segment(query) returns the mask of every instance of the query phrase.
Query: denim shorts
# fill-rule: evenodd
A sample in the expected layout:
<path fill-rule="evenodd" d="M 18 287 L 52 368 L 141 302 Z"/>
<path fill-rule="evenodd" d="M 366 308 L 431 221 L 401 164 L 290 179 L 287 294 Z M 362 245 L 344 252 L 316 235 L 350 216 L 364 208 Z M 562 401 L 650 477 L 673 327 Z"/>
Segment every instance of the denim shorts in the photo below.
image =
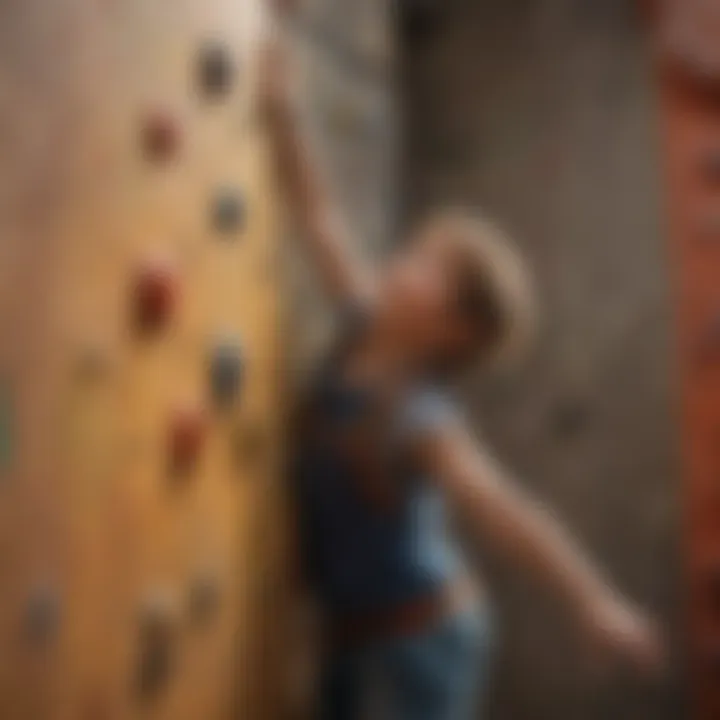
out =
<path fill-rule="evenodd" d="M 322 679 L 319 717 L 323 720 L 460 720 L 471 720 L 477 717 L 488 680 L 490 655 L 493 643 L 492 624 L 487 610 L 471 610 L 453 615 L 434 628 L 422 634 L 379 642 L 361 650 L 336 653 L 327 660 Z"/>

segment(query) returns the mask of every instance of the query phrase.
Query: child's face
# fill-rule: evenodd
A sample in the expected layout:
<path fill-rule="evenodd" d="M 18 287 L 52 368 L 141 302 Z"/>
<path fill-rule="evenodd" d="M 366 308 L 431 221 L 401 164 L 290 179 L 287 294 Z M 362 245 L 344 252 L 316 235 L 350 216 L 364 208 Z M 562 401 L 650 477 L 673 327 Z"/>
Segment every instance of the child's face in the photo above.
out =
<path fill-rule="evenodd" d="M 435 230 L 421 232 L 391 258 L 386 268 L 383 287 L 385 309 L 399 333 L 420 350 L 437 355 L 447 352 L 459 351 L 470 341 L 477 330 L 460 309 L 457 292 L 459 268 L 443 232 Z"/>

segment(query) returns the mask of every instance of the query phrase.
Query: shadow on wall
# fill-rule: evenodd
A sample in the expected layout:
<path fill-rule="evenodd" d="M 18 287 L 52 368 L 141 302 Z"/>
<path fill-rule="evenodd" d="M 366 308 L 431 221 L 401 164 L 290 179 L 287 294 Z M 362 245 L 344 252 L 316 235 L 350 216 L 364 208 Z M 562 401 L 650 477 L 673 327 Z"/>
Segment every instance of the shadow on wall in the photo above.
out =
<path fill-rule="evenodd" d="M 405 220 L 447 201 L 477 204 L 507 227 L 530 259 L 537 276 L 544 314 L 541 339 L 523 371 L 513 378 L 489 380 L 476 388 L 475 418 L 499 453 L 537 493 L 556 508 L 623 589 L 658 613 L 677 647 L 668 680 L 659 687 L 644 687 L 621 675 L 599 681 L 579 663 L 579 652 L 566 619 L 512 571 L 485 559 L 501 624 L 501 647 L 496 659 L 489 716 L 498 719 L 673 719 L 685 717 L 680 690 L 677 527 L 679 476 L 676 445 L 677 427 L 671 411 L 671 322 L 660 197 L 654 88 L 640 20 L 627 0 L 545 0 L 520 2 L 457 0 L 445 3 L 417 3 L 418 13 L 406 19 L 401 61 L 404 154 L 401 176 Z"/>

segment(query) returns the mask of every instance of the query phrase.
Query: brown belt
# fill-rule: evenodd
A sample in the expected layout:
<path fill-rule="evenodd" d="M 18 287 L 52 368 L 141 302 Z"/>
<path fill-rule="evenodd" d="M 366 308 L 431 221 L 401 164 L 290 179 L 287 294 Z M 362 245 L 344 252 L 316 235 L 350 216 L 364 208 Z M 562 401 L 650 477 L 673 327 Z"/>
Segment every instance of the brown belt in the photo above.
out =
<path fill-rule="evenodd" d="M 456 581 L 437 590 L 396 606 L 377 610 L 348 613 L 334 616 L 330 622 L 330 638 L 333 646 L 342 648 L 353 647 L 375 640 L 414 635 L 434 626 L 445 618 L 469 604 L 471 597 L 470 585 L 465 581 Z"/>

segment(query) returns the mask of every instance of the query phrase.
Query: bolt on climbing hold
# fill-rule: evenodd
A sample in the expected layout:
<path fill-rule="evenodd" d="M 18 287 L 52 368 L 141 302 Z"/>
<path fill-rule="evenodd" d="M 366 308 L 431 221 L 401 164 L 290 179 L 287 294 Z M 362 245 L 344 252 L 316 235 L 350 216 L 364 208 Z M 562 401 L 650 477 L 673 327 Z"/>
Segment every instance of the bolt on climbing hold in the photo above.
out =
<path fill-rule="evenodd" d="M 212 223 L 215 230 L 219 233 L 225 235 L 229 235 L 241 229 L 245 222 L 246 209 L 245 204 L 241 195 L 238 191 L 228 188 L 224 188 L 217 191 L 213 199 L 212 210 Z"/>
<path fill-rule="evenodd" d="M 181 134 L 179 122 L 169 111 L 157 110 L 149 114 L 144 123 L 142 130 L 142 150 L 146 160 L 157 163 L 165 163 L 177 155 L 181 139 Z"/>
<path fill-rule="evenodd" d="M 60 601 L 54 589 L 48 585 L 42 585 L 33 589 L 27 601 L 25 620 L 25 628 L 27 636 L 33 644 L 44 644 L 52 640 L 57 632 L 60 621 Z"/>
<path fill-rule="evenodd" d="M 177 301 L 178 289 L 177 267 L 169 258 L 155 256 L 144 259 L 136 272 L 134 287 L 134 320 L 137 328 L 146 332 L 156 331 L 167 323 L 172 315 Z"/>
<path fill-rule="evenodd" d="M 171 470 L 176 474 L 185 472 L 194 467 L 198 460 L 203 448 L 206 432 L 206 415 L 203 406 L 191 403 L 187 403 L 176 407 L 171 418 L 170 435 L 170 452 Z"/>
<path fill-rule="evenodd" d="M 213 349 L 209 362 L 210 390 L 215 404 L 219 406 L 228 406 L 236 400 L 241 390 L 245 366 L 243 350 L 240 341 L 236 339 L 230 338 L 220 340 Z"/>
<path fill-rule="evenodd" d="M 218 41 L 206 42 L 200 49 L 198 61 L 197 74 L 198 89 L 202 97 L 206 99 L 217 99 L 224 96 L 230 92 L 235 78 L 235 66 L 232 58 L 226 47 Z"/>
<path fill-rule="evenodd" d="M 140 609 L 139 632 L 140 655 L 136 678 L 137 693 L 143 698 L 155 697 L 166 685 L 171 676 L 180 619 L 178 603 L 173 595 L 162 589 L 156 589 L 149 593 L 143 601 Z"/>

